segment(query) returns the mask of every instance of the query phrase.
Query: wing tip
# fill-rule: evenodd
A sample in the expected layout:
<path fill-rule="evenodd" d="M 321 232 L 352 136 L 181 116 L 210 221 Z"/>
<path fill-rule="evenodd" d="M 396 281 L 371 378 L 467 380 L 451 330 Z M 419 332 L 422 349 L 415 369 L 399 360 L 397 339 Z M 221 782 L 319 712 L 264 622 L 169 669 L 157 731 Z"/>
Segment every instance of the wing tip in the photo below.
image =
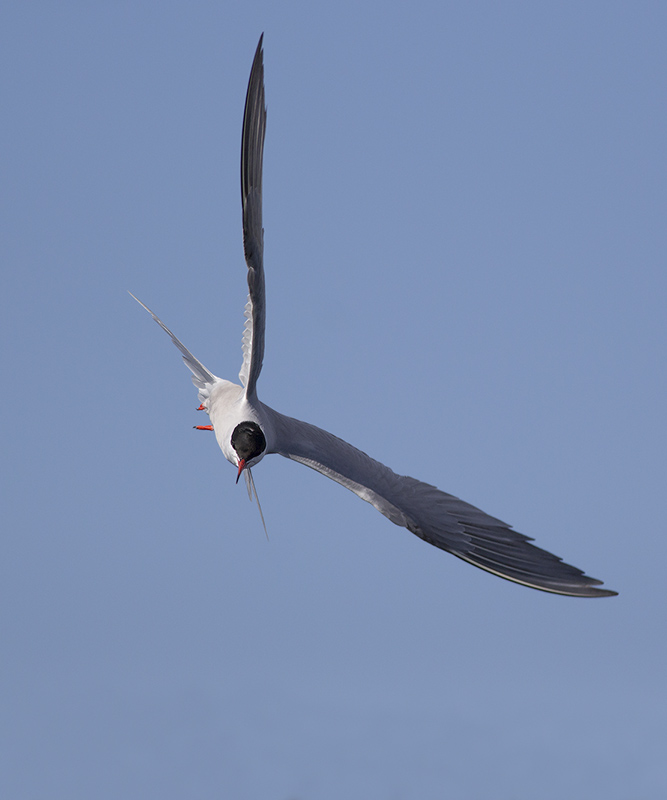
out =
<path fill-rule="evenodd" d="M 617 591 L 597 587 L 603 585 L 603 581 L 588 576 L 579 570 L 580 576 L 573 576 L 568 580 L 567 576 L 549 578 L 548 576 L 532 575 L 527 573 L 523 575 L 508 569 L 502 569 L 500 563 L 496 569 L 487 563 L 483 563 L 467 554 L 449 550 L 452 555 L 480 569 L 510 582 L 547 593 L 573 597 L 588 598 L 609 597 L 618 595 Z M 568 565 L 559 560 L 564 567 L 574 569 Z"/>

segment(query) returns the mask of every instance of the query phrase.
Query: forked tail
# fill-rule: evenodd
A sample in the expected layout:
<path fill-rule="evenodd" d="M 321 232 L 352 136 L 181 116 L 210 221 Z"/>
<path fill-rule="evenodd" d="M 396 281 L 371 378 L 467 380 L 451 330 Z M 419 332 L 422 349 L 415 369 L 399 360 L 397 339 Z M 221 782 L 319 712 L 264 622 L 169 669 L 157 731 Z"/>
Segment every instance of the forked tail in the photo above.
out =
<path fill-rule="evenodd" d="M 208 370 L 183 344 L 159 318 L 143 303 L 130 292 L 128 293 L 151 315 L 153 319 L 170 337 L 175 346 L 180 350 L 185 364 L 191 372 L 193 384 L 199 389 L 199 400 L 203 403 L 208 399 L 212 387 L 219 379 Z"/>
<path fill-rule="evenodd" d="M 253 499 L 256 501 L 267 540 L 269 539 L 268 532 L 261 507 L 258 495 L 256 489 L 253 476 L 249 467 L 247 467 L 244 472 L 248 493 L 251 503 Z"/>

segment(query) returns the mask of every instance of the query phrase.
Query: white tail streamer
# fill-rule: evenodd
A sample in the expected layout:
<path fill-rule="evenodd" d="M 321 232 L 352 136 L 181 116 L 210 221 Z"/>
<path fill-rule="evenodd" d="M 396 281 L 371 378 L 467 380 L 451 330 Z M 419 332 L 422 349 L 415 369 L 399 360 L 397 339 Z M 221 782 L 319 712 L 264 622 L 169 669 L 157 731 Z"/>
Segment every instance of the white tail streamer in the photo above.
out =
<path fill-rule="evenodd" d="M 250 468 L 245 468 L 244 473 L 249 497 L 252 503 L 253 496 L 257 504 L 267 540 L 269 540 L 268 533 L 263 514 L 253 478 Z"/>

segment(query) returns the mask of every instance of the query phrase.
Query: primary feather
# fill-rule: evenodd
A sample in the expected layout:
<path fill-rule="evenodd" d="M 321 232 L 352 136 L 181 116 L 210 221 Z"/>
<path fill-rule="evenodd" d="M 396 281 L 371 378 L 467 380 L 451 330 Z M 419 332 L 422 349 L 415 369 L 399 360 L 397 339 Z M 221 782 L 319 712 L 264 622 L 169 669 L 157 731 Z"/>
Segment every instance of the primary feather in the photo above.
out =
<path fill-rule="evenodd" d="M 265 315 L 265 295 L 263 255 L 262 198 L 263 153 L 266 125 L 262 36 L 257 46 L 247 92 L 242 132 L 241 185 L 244 252 L 248 270 L 247 277 L 249 292 L 245 310 L 245 321 L 242 346 L 243 361 L 239 377 L 248 397 L 256 395 L 256 383 L 261 370 L 264 353 Z"/>

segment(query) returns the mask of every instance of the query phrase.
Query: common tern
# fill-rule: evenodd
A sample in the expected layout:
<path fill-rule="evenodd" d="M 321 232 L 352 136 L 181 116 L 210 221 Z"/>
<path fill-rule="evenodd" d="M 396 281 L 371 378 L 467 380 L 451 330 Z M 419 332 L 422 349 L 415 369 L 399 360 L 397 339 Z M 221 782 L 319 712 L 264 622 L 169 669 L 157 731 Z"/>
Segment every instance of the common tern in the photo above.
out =
<path fill-rule="evenodd" d="M 243 239 L 249 290 L 242 343 L 243 361 L 239 375 L 240 385 L 217 377 L 200 362 L 150 309 L 138 300 L 178 348 L 199 392 L 200 408 L 208 413 L 210 425 L 194 426 L 204 430 L 212 430 L 225 457 L 237 469 L 236 480 L 244 473 L 250 496 L 258 501 L 251 470 L 265 455 L 276 453 L 308 466 L 348 488 L 397 525 L 404 527 L 425 541 L 473 565 L 515 583 L 552 593 L 580 597 L 612 596 L 618 593 L 598 587 L 603 584 L 555 555 L 531 544 L 532 539 L 511 529 L 509 525 L 454 496 L 411 477 L 396 475 L 392 470 L 341 439 L 313 425 L 284 415 L 261 403 L 257 395 L 257 383 L 263 362 L 265 334 L 265 288 L 263 258 L 262 175 L 266 118 L 262 34 L 254 56 L 246 98 L 242 132 L 241 179 Z"/>

